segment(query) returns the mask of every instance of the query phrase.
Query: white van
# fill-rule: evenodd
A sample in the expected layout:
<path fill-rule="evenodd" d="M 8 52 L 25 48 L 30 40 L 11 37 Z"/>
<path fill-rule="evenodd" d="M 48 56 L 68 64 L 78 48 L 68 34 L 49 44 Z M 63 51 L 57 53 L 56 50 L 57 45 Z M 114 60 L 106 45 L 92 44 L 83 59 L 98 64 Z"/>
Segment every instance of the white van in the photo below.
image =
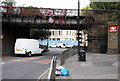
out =
<path fill-rule="evenodd" d="M 74 46 L 67 43 L 59 42 L 58 45 L 58 47 L 63 48 L 72 48 Z"/>
<path fill-rule="evenodd" d="M 28 39 L 18 38 L 20 39 L 16 39 L 14 50 L 14 54 L 18 54 L 16 55 L 21 54 L 22 54 L 30 56 L 33 54 L 41 54 L 43 50 L 43 48 L 42 50 L 39 46 L 39 41 L 34 39 Z"/>
<path fill-rule="evenodd" d="M 49 45 L 50 48 L 56 47 L 59 47 L 58 44 L 52 43 L 50 44 Z"/>

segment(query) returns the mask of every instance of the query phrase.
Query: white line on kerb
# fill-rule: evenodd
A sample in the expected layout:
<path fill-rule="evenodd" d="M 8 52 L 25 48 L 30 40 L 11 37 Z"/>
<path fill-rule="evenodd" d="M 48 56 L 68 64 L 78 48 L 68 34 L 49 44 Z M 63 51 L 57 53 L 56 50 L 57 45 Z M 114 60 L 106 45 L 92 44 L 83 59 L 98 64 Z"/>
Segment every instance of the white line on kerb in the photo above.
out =
<path fill-rule="evenodd" d="M 37 81 L 39 81 L 47 72 L 50 68 L 48 68 L 38 79 Z"/>
<path fill-rule="evenodd" d="M 5 64 L 5 62 L 1 62 L 0 64 L 3 65 L 1 64 Z"/>
<path fill-rule="evenodd" d="M 15 61 L 22 61 L 20 60 L 12 60 Z"/>

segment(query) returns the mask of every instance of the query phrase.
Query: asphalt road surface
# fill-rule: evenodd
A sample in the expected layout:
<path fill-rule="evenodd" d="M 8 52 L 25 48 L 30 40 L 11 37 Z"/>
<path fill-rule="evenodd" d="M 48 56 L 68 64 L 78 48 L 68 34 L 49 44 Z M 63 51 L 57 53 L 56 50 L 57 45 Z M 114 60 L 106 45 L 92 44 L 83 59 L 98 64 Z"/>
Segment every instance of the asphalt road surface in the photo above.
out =
<path fill-rule="evenodd" d="M 43 56 L 37 55 L 35 55 L 31 57 L 24 57 L 26 56 L 22 57 L 9 57 L 3 58 L 1 63 L 0 65 L 2 65 L 2 79 L 38 79 L 40 75 L 41 76 L 50 66 L 50 64 L 52 56 L 57 56 L 58 60 L 60 56 L 60 53 L 65 50 L 67 49 L 54 48 L 50 48 L 49 47 L 50 51 L 44 53 Z"/>

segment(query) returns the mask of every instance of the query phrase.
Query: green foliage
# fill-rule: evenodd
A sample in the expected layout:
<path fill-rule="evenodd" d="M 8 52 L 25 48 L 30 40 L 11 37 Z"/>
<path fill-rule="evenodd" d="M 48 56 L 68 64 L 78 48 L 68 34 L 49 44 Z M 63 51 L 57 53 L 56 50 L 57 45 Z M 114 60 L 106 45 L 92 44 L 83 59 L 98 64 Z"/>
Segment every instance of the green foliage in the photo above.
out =
<path fill-rule="evenodd" d="M 47 39 L 51 34 L 52 33 L 48 30 L 40 29 L 31 29 L 30 32 L 30 37 L 34 39 Z"/>
<path fill-rule="evenodd" d="M 16 2 L 8 2 L 4 1 L 0 4 L 3 4 L 5 6 L 9 6 L 9 9 L 8 14 L 14 14 L 14 11 L 12 7 L 15 6 Z"/>
<path fill-rule="evenodd" d="M 120 2 L 94 2 L 90 4 L 90 7 L 94 10 L 119 10 L 120 8 Z"/>
<path fill-rule="evenodd" d="M 94 12 L 93 12 L 91 7 L 90 6 L 86 6 L 88 7 L 82 9 L 81 14 L 82 16 L 86 16 L 88 18 L 84 18 L 82 21 L 82 22 L 87 23 L 94 23 L 92 21 L 92 17 L 94 20 Z"/>
<path fill-rule="evenodd" d="M 117 10 L 115 12 L 111 12 L 110 16 L 112 20 L 113 19 L 116 20 L 120 20 L 120 10 L 119 12 L 120 8 L 120 2 L 94 2 L 90 4 L 90 7 L 94 10 L 108 10 L 112 11 L 113 10 Z"/>
<path fill-rule="evenodd" d="M 15 2 L 7 2 L 3 1 L 2 4 L 4 4 L 6 6 L 15 6 Z"/>
<path fill-rule="evenodd" d="M 88 31 L 87 30 L 83 30 L 84 35 L 85 34 L 88 34 Z"/>

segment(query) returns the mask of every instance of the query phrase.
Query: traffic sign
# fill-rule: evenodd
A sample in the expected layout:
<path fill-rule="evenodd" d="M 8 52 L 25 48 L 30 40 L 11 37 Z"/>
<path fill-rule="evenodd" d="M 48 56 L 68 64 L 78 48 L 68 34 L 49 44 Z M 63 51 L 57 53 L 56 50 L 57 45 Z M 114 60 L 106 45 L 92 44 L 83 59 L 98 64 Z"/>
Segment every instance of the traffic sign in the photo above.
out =
<path fill-rule="evenodd" d="M 50 17 L 49 20 L 50 23 L 54 23 L 55 21 L 56 20 L 52 17 Z"/>
<path fill-rule="evenodd" d="M 1 39 L 3 39 L 3 35 L 1 35 Z"/>
<path fill-rule="evenodd" d="M 117 32 L 117 26 L 110 26 L 110 32 Z"/>

